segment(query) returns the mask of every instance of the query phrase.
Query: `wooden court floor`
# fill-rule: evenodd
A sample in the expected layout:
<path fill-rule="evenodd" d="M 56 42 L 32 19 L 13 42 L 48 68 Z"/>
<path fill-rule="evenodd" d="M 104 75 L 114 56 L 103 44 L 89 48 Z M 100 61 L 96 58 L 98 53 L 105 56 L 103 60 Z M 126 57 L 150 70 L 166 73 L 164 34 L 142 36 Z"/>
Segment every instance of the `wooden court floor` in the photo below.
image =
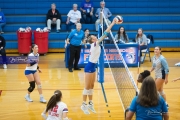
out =
<path fill-rule="evenodd" d="M 43 93 L 44 97 L 48 100 L 56 89 L 62 90 L 63 96 L 63 100 L 68 106 L 69 111 L 68 116 L 74 120 L 124 120 L 124 113 L 122 107 L 116 88 L 115 83 L 113 79 L 109 69 L 106 67 L 105 74 L 105 81 L 104 85 L 109 107 L 106 106 L 100 84 L 97 82 L 95 83 L 94 98 L 94 103 L 97 114 L 84 115 L 80 108 L 82 101 L 82 93 L 84 82 L 84 74 L 83 69 L 80 71 L 74 71 L 73 73 L 69 73 L 67 69 L 64 66 L 64 53 L 51 53 L 40 57 L 41 62 L 40 65 L 42 72 L 40 76 L 42 83 Z M 0 120 L 43 120 L 40 114 L 44 109 L 46 105 L 39 102 L 39 95 L 37 89 L 30 95 L 34 102 L 30 103 L 25 101 L 24 97 L 27 91 L 29 85 L 24 73 L 25 64 L 20 65 L 8 65 L 8 69 L 4 70 L 0 65 L 0 90 L 2 90 L 2 93 L 0 97 Z M 170 106 L 169 110 L 170 116 L 170 120 L 180 120 L 180 81 L 174 82 L 176 83 L 170 81 L 174 78 L 180 77 L 180 67 L 175 67 L 174 64 L 180 61 L 180 52 L 165 52 L 162 54 L 166 57 L 170 67 L 169 82 L 168 84 L 164 86 L 166 95 L 167 95 L 167 100 Z M 146 59 L 145 63 L 140 66 L 140 72 L 146 69 L 150 70 L 152 64 Z M 137 78 L 137 68 L 129 68 L 134 78 Z M 153 53 L 150 54 L 153 55 Z M 154 74 L 151 75 L 154 76 Z"/>

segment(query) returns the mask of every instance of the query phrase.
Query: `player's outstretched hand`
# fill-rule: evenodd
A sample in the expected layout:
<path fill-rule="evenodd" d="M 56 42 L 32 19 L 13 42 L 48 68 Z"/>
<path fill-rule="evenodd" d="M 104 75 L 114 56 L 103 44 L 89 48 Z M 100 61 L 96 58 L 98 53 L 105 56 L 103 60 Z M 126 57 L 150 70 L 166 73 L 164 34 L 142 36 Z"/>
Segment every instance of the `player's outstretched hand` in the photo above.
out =
<path fill-rule="evenodd" d="M 114 24 L 118 22 L 118 19 L 115 17 L 112 22 L 114 23 Z"/>
<path fill-rule="evenodd" d="M 179 79 L 175 79 L 173 80 L 171 81 L 174 82 L 175 82 Z"/>

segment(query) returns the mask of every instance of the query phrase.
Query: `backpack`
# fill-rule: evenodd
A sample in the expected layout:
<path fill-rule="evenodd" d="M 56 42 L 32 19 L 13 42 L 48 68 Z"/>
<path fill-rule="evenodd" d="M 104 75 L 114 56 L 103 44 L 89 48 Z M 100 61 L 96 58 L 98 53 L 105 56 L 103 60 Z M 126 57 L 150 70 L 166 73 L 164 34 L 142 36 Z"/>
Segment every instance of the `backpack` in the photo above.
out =
<path fill-rule="evenodd" d="M 150 38 L 151 43 L 154 44 L 154 39 L 152 35 L 148 34 L 147 37 L 149 40 Z"/>

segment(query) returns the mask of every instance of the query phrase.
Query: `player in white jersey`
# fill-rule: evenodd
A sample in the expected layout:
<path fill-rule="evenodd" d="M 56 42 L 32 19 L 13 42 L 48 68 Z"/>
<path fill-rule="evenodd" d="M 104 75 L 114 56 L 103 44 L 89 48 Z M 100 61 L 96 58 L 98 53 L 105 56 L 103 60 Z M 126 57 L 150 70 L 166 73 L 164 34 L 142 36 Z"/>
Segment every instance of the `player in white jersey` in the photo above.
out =
<path fill-rule="evenodd" d="M 45 103 L 46 103 L 46 101 L 43 96 L 42 93 L 42 88 L 40 78 L 38 73 L 37 70 L 41 73 L 41 71 L 38 66 L 39 58 L 38 50 L 38 46 L 35 44 L 34 43 L 31 47 L 31 51 L 29 55 L 28 56 L 28 61 L 25 71 L 25 75 L 27 78 L 29 82 L 30 86 L 27 90 L 28 90 L 28 92 L 26 96 L 25 95 L 25 99 L 29 102 L 33 102 L 33 101 L 30 97 L 30 93 L 34 90 L 35 86 L 36 83 L 37 85 L 38 90 L 40 97 L 40 102 Z"/>
<path fill-rule="evenodd" d="M 43 118 L 47 120 L 70 120 L 67 116 L 68 110 L 67 105 L 63 102 L 61 101 L 62 97 L 62 95 L 61 91 L 57 90 L 54 92 L 54 94 L 50 99 L 46 107 L 46 108 L 41 115 L 42 115 Z M 48 113 L 48 116 L 46 116 L 46 113 Z"/>
<path fill-rule="evenodd" d="M 100 55 L 101 49 L 99 44 L 107 37 L 111 29 L 116 22 L 117 20 L 115 17 L 112 22 L 106 30 L 101 38 L 98 40 L 96 36 L 92 35 L 88 37 L 88 41 L 91 45 L 90 51 L 90 55 L 88 64 L 86 65 L 84 69 L 85 75 L 85 86 L 83 92 L 83 102 L 81 106 L 82 111 L 83 109 L 84 114 L 90 114 L 88 110 L 89 108 L 92 112 L 96 113 L 96 112 L 93 105 L 92 99 L 93 95 L 93 91 L 95 79 L 96 74 L 95 70 L 96 72 L 96 64 L 98 60 Z M 89 101 L 88 106 L 86 103 L 87 95 L 89 99 Z"/>
<path fill-rule="evenodd" d="M 164 83 L 166 84 L 168 83 L 168 79 L 169 67 L 167 62 L 164 56 L 161 55 L 161 48 L 159 47 L 155 47 L 154 51 L 155 55 L 153 58 L 153 68 L 152 66 L 151 73 L 154 69 L 155 71 L 155 81 L 157 89 L 159 93 L 164 99 L 166 101 L 166 97 L 165 92 L 164 94 L 163 87 Z M 167 105 L 167 107 L 169 107 L 167 103 L 167 101 L 166 103 Z"/>

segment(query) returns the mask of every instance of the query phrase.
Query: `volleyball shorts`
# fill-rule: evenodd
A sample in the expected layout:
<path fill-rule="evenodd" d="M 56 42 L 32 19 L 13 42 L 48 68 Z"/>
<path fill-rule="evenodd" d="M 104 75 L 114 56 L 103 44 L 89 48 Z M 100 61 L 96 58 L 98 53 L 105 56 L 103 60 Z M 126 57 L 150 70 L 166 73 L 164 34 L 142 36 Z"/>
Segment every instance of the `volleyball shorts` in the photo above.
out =
<path fill-rule="evenodd" d="M 91 62 L 87 62 L 89 63 L 85 66 L 84 71 L 84 72 L 91 73 L 95 72 L 96 70 L 96 64 Z"/>
<path fill-rule="evenodd" d="M 25 75 L 34 74 L 38 71 L 36 70 L 25 70 Z"/>

